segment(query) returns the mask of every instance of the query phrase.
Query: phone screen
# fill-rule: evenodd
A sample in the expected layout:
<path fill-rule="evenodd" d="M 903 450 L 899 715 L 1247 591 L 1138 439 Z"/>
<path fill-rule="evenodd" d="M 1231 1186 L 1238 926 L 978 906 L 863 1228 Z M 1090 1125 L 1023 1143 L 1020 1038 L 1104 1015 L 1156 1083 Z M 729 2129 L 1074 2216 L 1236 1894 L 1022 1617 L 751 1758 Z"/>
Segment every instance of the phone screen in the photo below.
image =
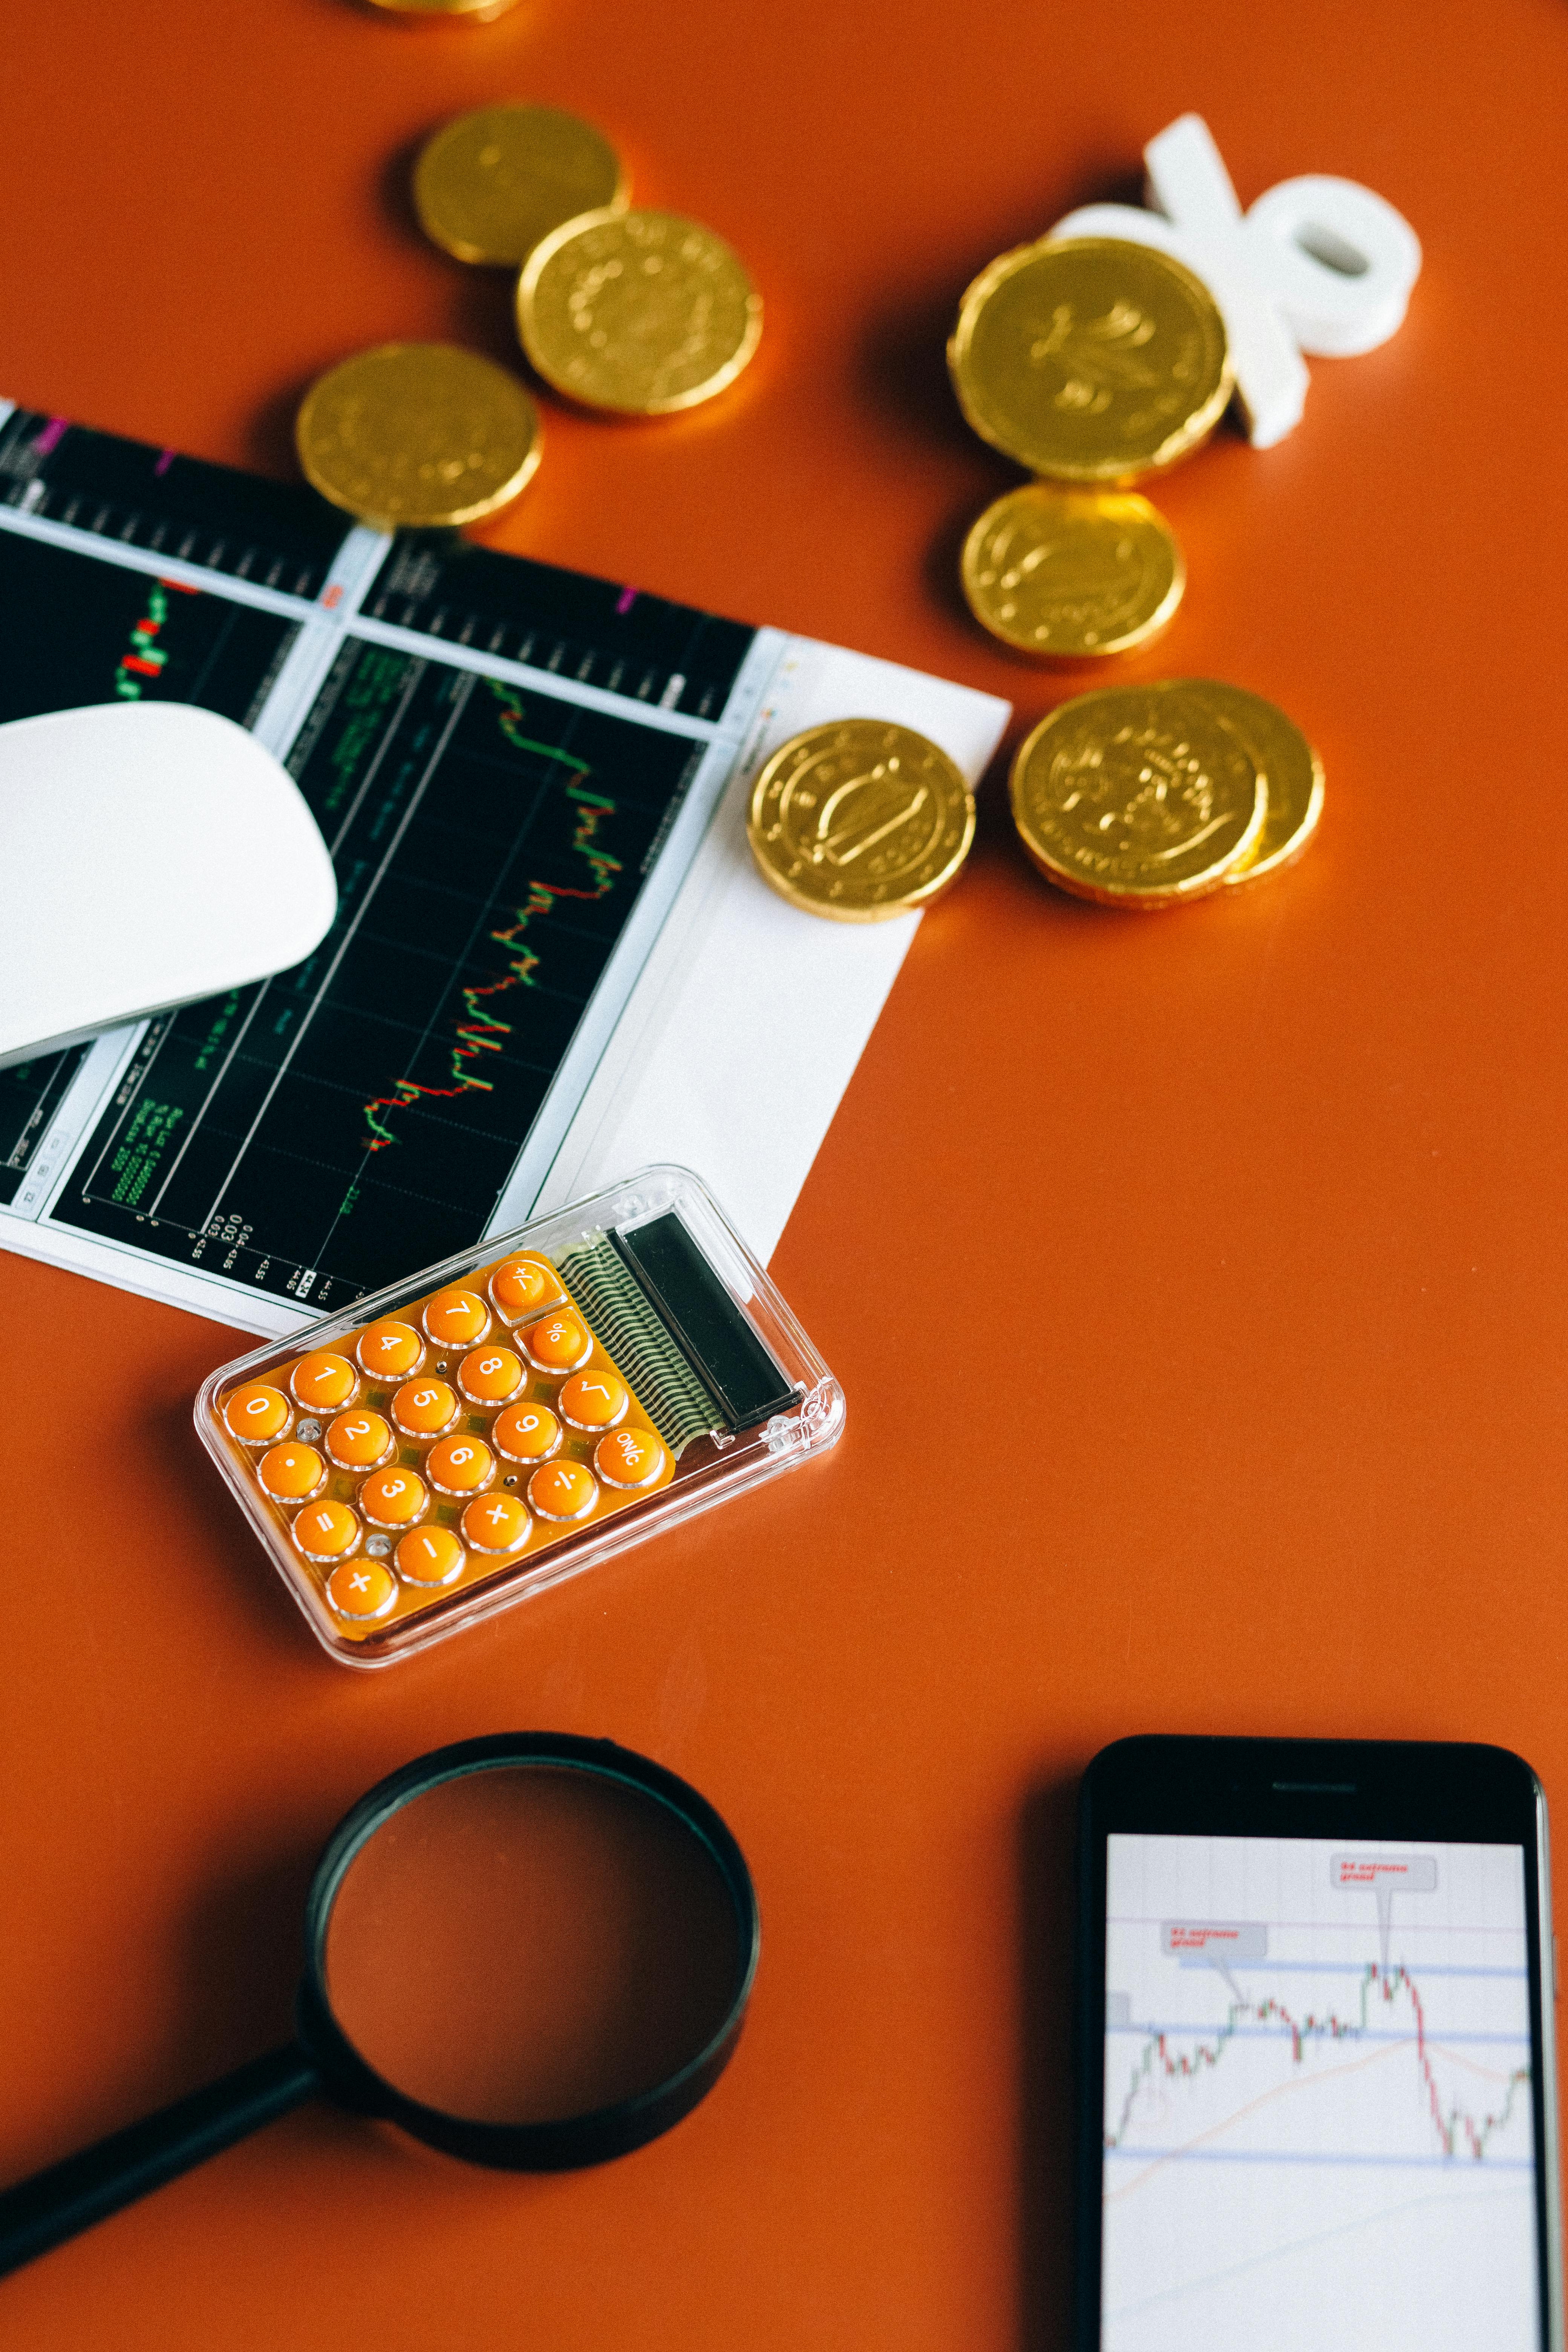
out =
<path fill-rule="evenodd" d="M 1388 2352 L 1485 2346 L 1488 2352 L 1539 2352 L 1542 2338 L 1525 1850 L 1518 1844 L 1110 1832 L 1106 1841 L 1105 2017 L 1100 2332 L 1101 2352 Z"/>

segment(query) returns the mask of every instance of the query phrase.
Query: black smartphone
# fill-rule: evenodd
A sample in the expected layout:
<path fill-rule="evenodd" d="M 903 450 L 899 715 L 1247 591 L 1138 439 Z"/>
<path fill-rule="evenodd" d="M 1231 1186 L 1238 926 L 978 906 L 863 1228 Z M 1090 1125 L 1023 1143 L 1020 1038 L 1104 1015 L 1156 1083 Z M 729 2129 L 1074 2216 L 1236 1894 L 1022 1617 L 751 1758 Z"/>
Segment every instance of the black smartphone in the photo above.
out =
<path fill-rule="evenodd" d="M 1506 1749 L 1477 1745 L 1143 1737 L 1104 1748 L 1084 1774 L 1079 1811 L 1078 1981 L 1079 2352 L 1562 2352 L 1562 2291 L 1546 1800 L 1531 1768 Z"/>

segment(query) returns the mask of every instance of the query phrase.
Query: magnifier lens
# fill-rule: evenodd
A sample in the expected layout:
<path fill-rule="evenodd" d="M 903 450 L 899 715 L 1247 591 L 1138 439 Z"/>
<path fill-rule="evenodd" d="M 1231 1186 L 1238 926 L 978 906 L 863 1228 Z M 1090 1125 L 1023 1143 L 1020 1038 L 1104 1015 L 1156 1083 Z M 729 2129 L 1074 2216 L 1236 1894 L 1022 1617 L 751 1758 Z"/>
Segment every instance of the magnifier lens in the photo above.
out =
<path fill-rule="evenodd" d="M 325 1985 L 335 2022 L 363 2059 L 404 2096 L 462 2120 L 522 2126 L 595 2113 L 655 2089 L 698 2056 L 726 2023 L 746 1964 L 733 1899 L 705 1843 L 662 1801 L 604 1772 L 523 1763 L 470 1769 L 421 1791 L 388 1815 L 353 1857 L 336 1891 L 325 1937 Z"/>

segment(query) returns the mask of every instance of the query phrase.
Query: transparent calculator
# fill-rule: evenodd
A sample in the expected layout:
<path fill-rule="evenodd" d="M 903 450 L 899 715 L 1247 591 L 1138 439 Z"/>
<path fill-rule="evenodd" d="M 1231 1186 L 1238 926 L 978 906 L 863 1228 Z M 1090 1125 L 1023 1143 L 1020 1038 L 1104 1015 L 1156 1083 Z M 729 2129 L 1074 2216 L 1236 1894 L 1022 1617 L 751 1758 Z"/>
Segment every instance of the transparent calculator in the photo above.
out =
<path fill-rule="evenodd" d="M 801 1462 L 835 1443 L 844 1424 L 843 1393 L 775 1288 L 697 1178 L 675 1167 L 658 1167 L 439 1264 L 212 1373 L 195 1401 L 197 1429 L 320 1641 L 341 1661 L 363 1667 L 390 1664 Z"/>

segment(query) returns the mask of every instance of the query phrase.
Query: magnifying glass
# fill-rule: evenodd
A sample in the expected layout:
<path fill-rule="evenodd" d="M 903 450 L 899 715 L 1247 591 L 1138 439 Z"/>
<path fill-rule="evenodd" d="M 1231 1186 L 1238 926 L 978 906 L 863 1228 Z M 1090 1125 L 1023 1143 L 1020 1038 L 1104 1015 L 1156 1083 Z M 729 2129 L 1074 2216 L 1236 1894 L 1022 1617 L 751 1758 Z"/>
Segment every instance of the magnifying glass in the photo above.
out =
<path fill-rule="evenodd" d="M 720 2076 L 738 2038 L 760 1951 L 760 1921 L 745 1858 L 721 1819 L 691 1787 L 651 1761 L 612 1742 L 547 1734 L 506 1734 L 453 1744 L 417 1759 L 379 1784 L 342 1822 L 325 1849 L 306 1900 L 304 1970 L 296 2005 L 297 2041 L 0 2195 L 0 2275 L 15 2269 L 319 2093 L 447 2152 L 492 2168 L 543 2172 L 595 2164 L 641 2147 L 689 2114 Z"/>

